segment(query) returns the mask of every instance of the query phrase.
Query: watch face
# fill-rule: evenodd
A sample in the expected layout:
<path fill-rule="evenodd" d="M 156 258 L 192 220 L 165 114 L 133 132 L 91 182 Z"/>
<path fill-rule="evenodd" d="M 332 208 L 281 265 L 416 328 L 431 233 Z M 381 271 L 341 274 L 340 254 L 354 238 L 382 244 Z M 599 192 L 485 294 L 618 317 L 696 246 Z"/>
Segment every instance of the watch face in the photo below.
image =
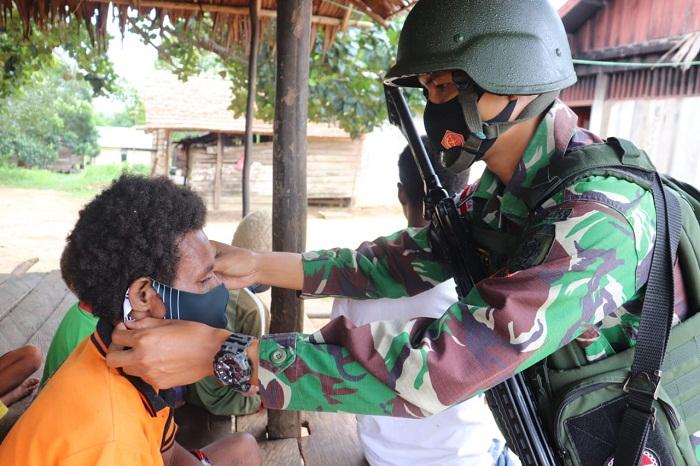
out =
<path fill-rule="evenodd" d="M 247 391 L 250 387 L 250 367 L 244 354 L 236 353 L 222 352 L 217 358 L 214 367 L 217 378 L 224 384 L 242 391 Z"/>

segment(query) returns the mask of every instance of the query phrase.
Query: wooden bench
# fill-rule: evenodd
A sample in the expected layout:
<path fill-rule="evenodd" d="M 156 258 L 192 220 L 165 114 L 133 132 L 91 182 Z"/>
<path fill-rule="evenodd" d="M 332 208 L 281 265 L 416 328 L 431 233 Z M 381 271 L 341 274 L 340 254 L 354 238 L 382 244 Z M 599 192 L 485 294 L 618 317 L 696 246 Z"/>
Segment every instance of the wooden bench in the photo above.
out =
<path fill-rule="evenodd" d="M 40 348 L 45 355 L 58 325 L 70 306 L 77 300 L 66 287 L 58 270 L 49 272 L 35 272 L 0 274 L 0 355 L 25 344 L 32 344 Z M 16 420 L 31 402 L 32 396 L 10 406 L 8 414 L 0 422 L 0 440 L 3 439 Z M 43 370 L 43 365 L 33 376 L 40 378 Z"/>

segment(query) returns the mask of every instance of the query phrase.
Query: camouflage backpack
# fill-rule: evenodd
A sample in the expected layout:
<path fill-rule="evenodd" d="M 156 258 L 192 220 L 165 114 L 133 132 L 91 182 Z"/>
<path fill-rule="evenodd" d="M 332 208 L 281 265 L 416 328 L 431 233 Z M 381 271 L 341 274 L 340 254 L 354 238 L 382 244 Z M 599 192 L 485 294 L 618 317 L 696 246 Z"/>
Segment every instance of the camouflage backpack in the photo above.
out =
<path fill-rule="evenodd" d="M 697 465 L 700 461 L 700 448 L 691 446 L 690 435 L 700 431 L 700 289 L 700 192 L 691 186 L 664 175 L 658 175 L 647 155 L 627 140 L 609 138 L 605 143 L 586 146 L 573 150 L 549 167 L 524 194 L 523 198 L 532 212 L 554 193 L 578 178 L 594 175 L 610 175 L 630 180 L 653 192 L 657 211 L 657 241 L 667 241 L 668 252 L 657 258 L 667 266 L 653 285 L 654 263 L 648 282 L 636 346 L 597 362 L 588 363 L 581 348 L 573 341 L 527 371 L 525 377 L 538 403 L 538 409 L 560 463 L 569 466 L 607 466 L 613 464 L 613 457 L 625 466 L 640 458 L 639 463 L 658 466 L 675 465 Z M 670 329 L 673 309 L 672 264 L 674 235 L 679 245 L 677 254 L 683 273 L 689 311 L 687 319 Z M 677 221 L 675 232 L 664 238 L 664 210 L 658 207 L 659 195 L 669 209 L 673 207 Z M 661 250 L 655 246 L 654 257 Z"/>

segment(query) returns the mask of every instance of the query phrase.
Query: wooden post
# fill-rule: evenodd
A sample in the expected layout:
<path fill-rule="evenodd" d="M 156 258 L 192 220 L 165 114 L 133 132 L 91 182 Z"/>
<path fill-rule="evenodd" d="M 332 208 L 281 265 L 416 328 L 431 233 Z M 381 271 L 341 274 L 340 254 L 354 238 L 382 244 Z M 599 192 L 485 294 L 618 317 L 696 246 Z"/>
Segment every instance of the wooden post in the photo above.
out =
<path fill-rule="evenodd" d="M 164 146 L 163 169 L 163 176 L 167 177 L 169 176 L 170 160 L 170 131 L 165 129 Z"/>
<path fill-rule="evenodd" d="M 277 251 L 300 252 L 305 249 L 306 215 L 306 155 L 307 149 L 306 136 L 308 101 L 308 83 L 312 0 L 286 0 L 277 2 L 277 77 L 273 145 L 273 249 Z M 303 325 L 303 307 L 295 291 L 273 288 L 271 303 L 271 333 L 302 331 Z M 269 410 L 268 415 L 268 438 L 292 438 L 300 436 L 301 421 L 299 412 L 288 412 Z"/>
<path fill-rule="evenodd" d="M 222 182 L 223 154 L 223 140 L 222 133 L 218 133 L 217 142 L 217 153 L 214 177 L 214 182 L 213 205 L 214 210 L 218 210 L 220 207 L 220 203 L 222 187 L 221 188 Z"/>
<path fill-rule="evenodd" d="M 250 20 L 251 24 L 250 33 L 250 49 L 248 67 L 248 90 L 246 116 L 245 133 L 244 161 L 242 175 L 242 217 L 246 216 L 250 210 L 249 182 L 250 166 L 252 159 L 253 131 L 253 123 L 255 115 L 255 104 L 257 73 L 257 57 L 259 29 L 258 15 L 261 5 L 261 0 L 250 0 Z"/>

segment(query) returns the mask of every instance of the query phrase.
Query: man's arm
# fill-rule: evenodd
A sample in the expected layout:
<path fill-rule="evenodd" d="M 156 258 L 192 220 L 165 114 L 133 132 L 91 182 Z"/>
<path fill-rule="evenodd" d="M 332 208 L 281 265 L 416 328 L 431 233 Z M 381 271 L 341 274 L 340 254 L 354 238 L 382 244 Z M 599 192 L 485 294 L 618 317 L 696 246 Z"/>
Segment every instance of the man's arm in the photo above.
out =
<path fill-rule="evenodd" d="M 418 294 L 450 278 L 450 272 L 443 264 L 435 260 L 432 254 L 429 238 L 429 228 L 409 228 L 371 242 L 362 243 L 356 250 L 342 248 L 309 252 L 302 254 L 276 252 L 258 253 L 212 241 L 217 250 L 214 272 L 220 276 L 228 288 L 242 288 L 257 282 L 283 288 L 302 290 L 308 295 L 331 295 L 358 298 L 394 298 Z"/>
<path fill-rule="evenodd" d="M 260 394 L 265 406 L 276 409 L 336 411 L 418 417 L 434 413 L 495 385 L 552 353 L 634 297 L 645 282 L 653 237 L 654 216 L 651 195 L 638 193 L 637 197 L 631 196 L 627 204 L 618 204 L 626 213 L 602 204 L 581 199 L 562 202 L 527 232 L 521 249 L 508 269 L 479 283 L 465 299 L 453 304 L 439 320 L 420 319 L 409 322 L 387 321 L 356 327 L 344 318 L 334 320 L 314 334 L 269 335 L 262 338 L 260 345 Z M 620 190 L 619 182 L 611 187 L 620 199 L 628 193 Z M 305 282 L 305 291 L 314 287 Z"/>

